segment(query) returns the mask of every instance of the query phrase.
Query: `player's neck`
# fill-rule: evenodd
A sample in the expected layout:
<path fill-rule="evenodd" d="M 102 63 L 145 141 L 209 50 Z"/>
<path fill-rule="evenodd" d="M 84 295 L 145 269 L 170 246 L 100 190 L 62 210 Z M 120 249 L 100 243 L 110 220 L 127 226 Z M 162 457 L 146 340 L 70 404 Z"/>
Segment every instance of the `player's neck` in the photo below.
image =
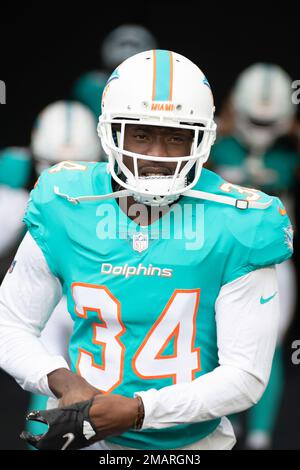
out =
<path fill-rule="evenodd" d="M 137 202 L 132 196 L 121 198 L 116 200 L 121 210 L 132 220 L 137 224 L 141 226 L 147 226 L 152 224 L 164 215 L 170 210 L 170 206 L 159 207 L 154 207 Z M 112 184 L 114 192 L 122 189 L 117 183 L 113 181 Z"/>
<path fill-rule="evenodd" d="M 130 197 L 124 198 L 119 199 L 118 202 L 120 209 L 132 220 L 138 225 L 143 226 L 147 226 L 152 224 L 159 219 L 164 215 L 170 210 L 170 206 L 158 207 L 154 207 L 140 203 L 136 202 L 134 198 L 131 195 Z"/>

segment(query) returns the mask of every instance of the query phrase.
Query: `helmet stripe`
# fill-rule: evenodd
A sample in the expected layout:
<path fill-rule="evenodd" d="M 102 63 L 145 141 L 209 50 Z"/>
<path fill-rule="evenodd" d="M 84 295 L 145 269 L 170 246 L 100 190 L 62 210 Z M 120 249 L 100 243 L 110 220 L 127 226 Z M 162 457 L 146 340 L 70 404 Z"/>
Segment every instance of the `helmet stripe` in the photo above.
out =
<path fill-rule="evenodd" d="M 173 69 L 173 56 L 172 52 L 169 52 L 170 56 L 170 88 L 169 101 L 172 101 L 173 95 Z"/>
<path fill-rule="evenodd" d="M 264 74 L 262 87 L 261 94 L 261 100 L 266 103 L 270 102 L 271 97 L 271 93 L 272 87 L 271 88 L 273 71 L 274 70 L 273 66 L 269 64 L 265 64 Z"/>
<path fill-rule="evenodd" d="M 152 97 L 152 101 L 171 101 L 173 92 L 173 57 L 172 52 L 164 50 L 153 50 L 153 74 Z"/>
<path fill-rule="evenodd" d="M 152 101 L 156 100 L 155 99 L 156 87 L 156 50 L 153 50 L 153 76 L 152 93 Z"/>
<path fill-rule="evenodd" d="M 65 143 L 66 145 L 70 144 L 71 138 L 71 129 L 72 111 L 72 107 L 71 103 L 67 102 L 66 105 L 65 109 L 66 111 L 66 125 L 65 132 L 66 130 L 65 139 Z"/>

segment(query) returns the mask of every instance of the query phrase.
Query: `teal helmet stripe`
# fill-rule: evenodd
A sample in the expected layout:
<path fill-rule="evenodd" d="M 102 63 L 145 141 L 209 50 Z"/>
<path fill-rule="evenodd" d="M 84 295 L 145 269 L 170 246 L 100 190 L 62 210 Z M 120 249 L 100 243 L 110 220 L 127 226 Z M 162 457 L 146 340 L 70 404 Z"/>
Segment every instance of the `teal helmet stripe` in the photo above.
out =
<path fill-rule="evenodd" d="M 71 139 L 71 135 L 72 117 L 72 105 L 71 103 L 67 103 L 66 106 L 66 128 L 65 143 L 66 145 L 70 144 Z"/>
<path fill-rule="evenodd" d="M 155 101 L 172 101 L 172 93 L 173 71 L 173 65 L 172 52 L 165 50 L 155 50 L 154 53 L 153 87 L 152 100 Z"/>
<path fill-rule="evenodd" d="M 110 80 L 111 82 L 112 80 L 120 78 L 120 75 L 118 69 L 117 67 L 112 73 L 108 79 L 106 83 L 107 86 L 109 82 L 110 84 Z"/>
<path fill-rule="evenodd" d="M 274 67 L 270 64 L 264 64 L 264 78 L 262 87 L 262 91 L 261 100 L 266 103 L 270 102 L 271 96 L 271 87 L 272 79 L 274 75 Z"/>

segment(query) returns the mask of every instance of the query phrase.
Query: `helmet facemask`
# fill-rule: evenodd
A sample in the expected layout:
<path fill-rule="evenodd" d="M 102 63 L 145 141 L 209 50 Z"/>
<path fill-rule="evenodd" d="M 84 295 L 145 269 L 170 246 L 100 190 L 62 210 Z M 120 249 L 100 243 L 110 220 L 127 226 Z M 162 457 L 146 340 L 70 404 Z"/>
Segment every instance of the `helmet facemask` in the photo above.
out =
<path fill-rule="evenodd" d="M 253 151 L 261 152 L 263 153 L 275 143 L 278 138 L 289 130 L 291 121 L 282 119 L 264 119 L 260 116 L 256 117 L 249 116 L 245 114 L 241 113 L 236 116 L 235 131 L 235 135 L 248 147 Z"/>
<path fill-rule="evenodd" d="M 203 165 L 208 158 L 210 149 L 215 137 L 215 123 L 211 120 L 210 122 L 192 123 L 165 122 L 143 119 L 123 118 L 106 119 L 102 116 L 100 120 L 98 129 L 103 145 L 109 157 L 109 170 L 116 183 L 131 192 L 135 201 L 154 206 L 161 206 L 170 204 L 176 200 L 185 192 L 193 187 L 199 179 Z M 144 126 L 155 126 L 189 130 L 192 134 L 192 141 L 189 154 L 175 157 L 146 155 L 132 152 L 124 149 L 125 130 L 132 124 L 140 124 Z M 149 174 L 145 173 L 146 161 L 149 161 Z M 125 165 L 124 156 L 127 161 L 131 159 L 130 165 Z M 151 172 L 151 165 L 155 166 L 155 170 Z"/>

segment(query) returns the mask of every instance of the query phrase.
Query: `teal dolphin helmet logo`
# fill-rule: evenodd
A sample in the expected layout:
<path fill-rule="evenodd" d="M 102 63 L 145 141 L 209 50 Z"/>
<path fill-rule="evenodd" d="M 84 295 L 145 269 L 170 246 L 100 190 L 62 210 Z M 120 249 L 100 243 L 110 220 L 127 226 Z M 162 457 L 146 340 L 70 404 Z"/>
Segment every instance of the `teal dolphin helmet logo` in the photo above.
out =
<path fill-rule="evenodd" d="M 203 83 L 209 87 L 211 90 L 211 87 L 206 77 L 203 78 Z"/>
<path fill-rule="evenodd" d="M 118 69 L 119 68 L 115 69 L 109 78 L 108 77 L 107 84 L 109 84 L 112 80 L 120 78 L 120 75 Z"/>

